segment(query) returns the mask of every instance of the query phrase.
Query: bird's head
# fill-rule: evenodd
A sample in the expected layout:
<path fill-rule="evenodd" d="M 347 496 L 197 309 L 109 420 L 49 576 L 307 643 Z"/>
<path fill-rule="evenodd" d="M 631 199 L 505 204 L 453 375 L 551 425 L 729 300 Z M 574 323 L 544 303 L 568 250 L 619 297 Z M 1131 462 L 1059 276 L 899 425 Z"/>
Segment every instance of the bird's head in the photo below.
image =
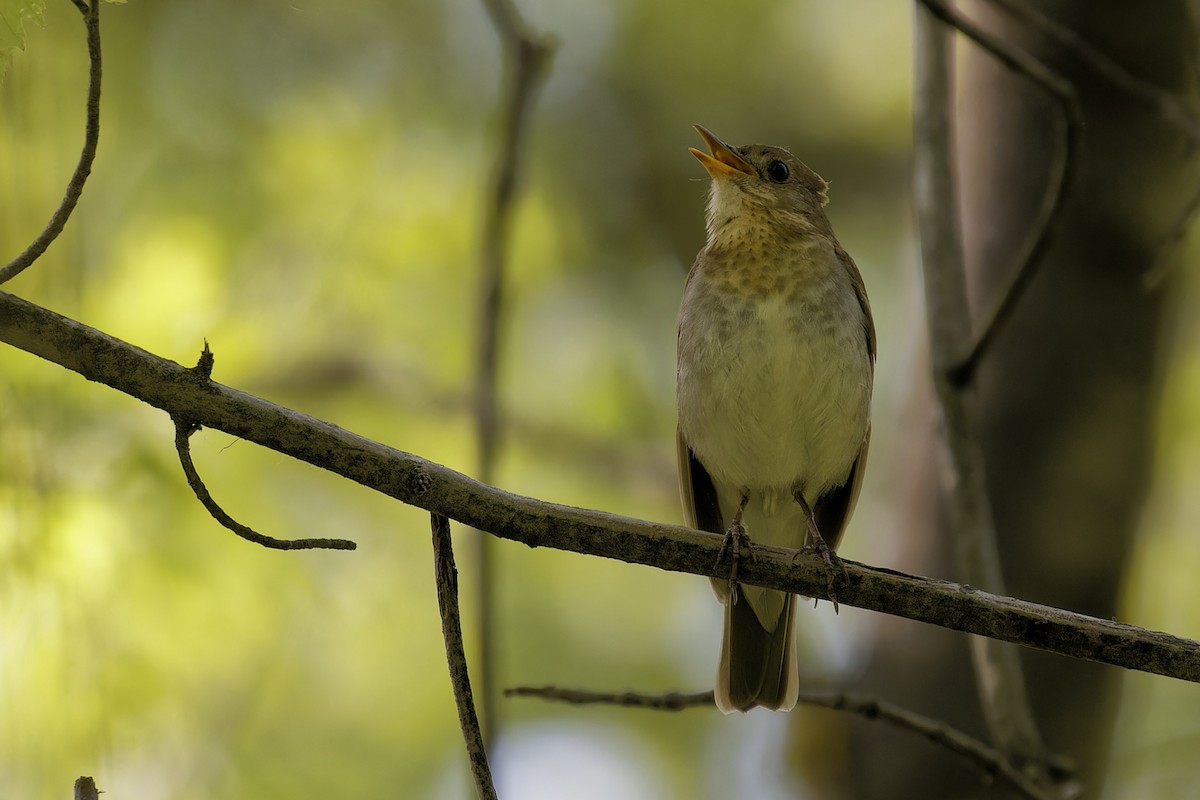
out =
<path fill-rule="evenodd" d="M 764 145 L 730 146 L 701 125 L 696 128 L 711 152 L 688 148 L 713 179 L 707 217 L 710 236 L 727 225 L 759 224 L 798 227 L 803 231 L 823 230 L 829 227 L 822 208 L 827 202 L 827 183 L 785 148 Z"/>

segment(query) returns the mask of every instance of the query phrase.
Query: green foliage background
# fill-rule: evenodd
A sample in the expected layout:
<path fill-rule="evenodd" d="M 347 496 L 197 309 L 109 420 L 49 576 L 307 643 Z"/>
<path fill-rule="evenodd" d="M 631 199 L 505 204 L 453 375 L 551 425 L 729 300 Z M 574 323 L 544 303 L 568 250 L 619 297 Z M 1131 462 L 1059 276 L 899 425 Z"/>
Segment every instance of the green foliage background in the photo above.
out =
<path fill-rule="evenodd" d="M 192 364 L 206 338 L 216 353 L 216 379 L 469 473 L 474 467 L 470 399 L 480 216 L 497 137 L 500 49 L 482 8 L 469 0 L 432 3 L 208 0 L 103 7 L 105 81 L 98 165 L 67 231 L 40 262 L 5 288 L 161 355 Z M 444 665 L 425 515 L 215 431 L 193 437 L 196 460 L 215 496 L 240 520 L 276 536 L 349 536 L 361 544 L 356 553 L 262 551 L 221 530 L 192 498 L 175 461 L 170 420 L 155 410 L 10 348 L 0 348 L 0 797 L 61 798 L 78 774 L 93 774 L 110 798 L 459 797 L 467 795 L 461 745 Z M 761 0 L 704 11 L 685 1 L 588 3 L 523 2 L 530 24 L 557 37 L 561 46 L 534 114 L 506 286 L 501 397 L 505 433 L 497 484 L 545 499 L 678 523 L 673 457 L 674 318 L 683 276 L 703 237 L 704 174 L 686 152 L 699 121 L 732 141 L 787 144 L 832 182 L 831 218 L 867 278 L 881 338 L 875 437 L 868 486 L 844 551 L 850 558 L 903 567 L 905 544 L 888 535 L 907 508 L 907 432 L 931 424 L 909 204 L 909 7 L 904 3 Z M 720 612 L 703 580 L 504 543 L 500 544 L 498 681 L 613 689 L 702 689 L 712 680 Z M 820 726 L 819 713 L 731 718 L 700 710 L 675 715 L 564 707 L 500 700 L 502 736 L 495 760 L 503 796 L 526 797 L 792 797 L 804 784 L 770 743 L 789 725 Z M 39 230 L 58 201 L 82 140 L 86 58 L 78 12 L 64 0 L 53 0 L 0 84 L 0 254 L 15 255 Z M 1192 585 L 1200 551 L 1184 520 L 1195 519 L 1200 362 L 1183 347 L 1163 416 L 1162 479 L 1130 586 L 1128 620 L 1196 637 L 1200 632 Z M 1142 796 L 1145 788 L 1197 791 L 1195 688 L 1134 675 L 1114 765 L 1113 796 Z M 803 624 L 809 681 L 851 685 L 884 618 L 821 606 Z M 1184 313 L 1185 343 L 1195 341 L 1195 323 Z"/>

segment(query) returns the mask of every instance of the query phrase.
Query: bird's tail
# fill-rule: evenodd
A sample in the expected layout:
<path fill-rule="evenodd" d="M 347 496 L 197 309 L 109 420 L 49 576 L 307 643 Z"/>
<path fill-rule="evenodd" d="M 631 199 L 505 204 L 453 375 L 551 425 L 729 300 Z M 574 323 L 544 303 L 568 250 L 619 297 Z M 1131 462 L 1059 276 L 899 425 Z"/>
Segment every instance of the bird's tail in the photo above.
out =
<path fill-rule="evenodd" d="M 799 691 L 799 679 L 795 651 L 794 618 L 796 596 L 788 595 L 774 626 L 769 629 L 764 627 L 745 593 L 740 591 L 725 598 L 725 617 L 724 636 L 715 687 L 716 703 L 722 712 L 746 711 L 757 705 L 772 710 L 790 710 L 796 704 Z M 784 593 L 764 592 L 763 595 Z M 783 598 L 770 598 L 777 602 Z"/>

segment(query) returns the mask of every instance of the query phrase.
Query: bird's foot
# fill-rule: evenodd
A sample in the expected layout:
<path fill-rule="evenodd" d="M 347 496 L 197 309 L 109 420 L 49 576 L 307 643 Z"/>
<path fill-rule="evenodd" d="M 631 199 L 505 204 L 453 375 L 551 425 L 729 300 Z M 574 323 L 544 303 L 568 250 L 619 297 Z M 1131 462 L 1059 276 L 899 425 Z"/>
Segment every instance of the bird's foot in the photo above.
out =
<path fill-rule="evenodd" d="M 828 592 L 836 614 L 838 610 L 838 602 L 834 590 L 835 574 L 839 573 L 843 579 L 848 575 L 845 565 L 815 528 L 809 531 L 808 543 L 801 548 L 802 552 L 817 555 L 825 564 Z"/>
<path fill-rule="evenodd" d="M 730 563 L 729 585 L 732 602 L 736 602 L 738 593 L 737 588 L 738 569 L 743 550 L 747 553 L 752 561 L 757 561 L 750 539 L 745 528 L 740 521 L 735 521 L 727 529 L 714 566 L 719 566 L 728 552 Z"/>

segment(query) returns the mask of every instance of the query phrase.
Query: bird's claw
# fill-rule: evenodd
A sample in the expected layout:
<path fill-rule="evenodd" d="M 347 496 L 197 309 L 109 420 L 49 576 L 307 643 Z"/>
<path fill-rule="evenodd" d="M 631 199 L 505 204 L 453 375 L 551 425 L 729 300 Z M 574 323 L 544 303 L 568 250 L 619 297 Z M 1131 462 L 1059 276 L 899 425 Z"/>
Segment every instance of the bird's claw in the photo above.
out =
<path fill-rule="evenodd" d="M 830 599 L 833 605 L 836 614 L 838 610 L 838 602 L 834 590 L 835 572 L 839 573 L 844 580 L 848 574 L 844 563 L 828 545 L 818 531 L 811 531 L 810 543 L 807 543 L 801 548 L 802 552 L 813 554 L 821 558 L 826 568 L 827 587 Z"/>
<path fill-rule="evenodd" d="M 743 548 L 752 561 L 757 561 L 750 539 L 744 526 L 739 522 L 733 522 L 726 531 L 714 566 L 719 566 L 728 552 L 730 561 L 730 568 L 729 583 L 731 596 L 736 603 L 738 569 L 742 556 Z"/>

